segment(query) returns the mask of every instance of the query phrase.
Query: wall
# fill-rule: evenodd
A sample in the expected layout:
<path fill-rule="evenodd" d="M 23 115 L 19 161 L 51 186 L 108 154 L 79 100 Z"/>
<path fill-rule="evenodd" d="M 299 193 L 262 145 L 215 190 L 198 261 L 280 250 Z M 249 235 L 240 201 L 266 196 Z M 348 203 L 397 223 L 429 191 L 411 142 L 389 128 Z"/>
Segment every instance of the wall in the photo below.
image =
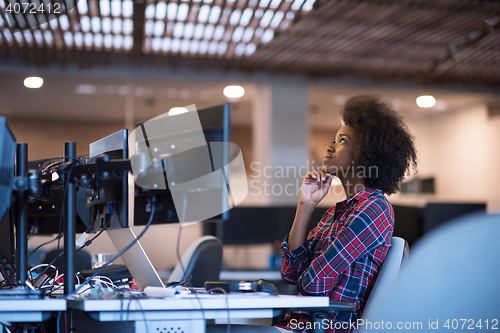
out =
<path fill-rule="evenodd" d="M 53 157 L 62 156 L 64 152 L 64 142 L 71 141 L 76 142 L 77 151 L 77 155 L 89 154 L 89 144 L 123 128 L 124 124 L 119 122 L 86 121 L 82 120 L 78 121 L 38 118 L 31 118 L 27 119 L 23 118 L 7 117 L 7 122 L 18 143 L 28 143 L 28 160 L 38 160 Z"/>
<path fill-rule="evenodd" d="M 435 177 L 436 195 L 418 196 L 407 194 L 400 194 L 390 197 L 391 201 L 395 203 L 409 203 L 413 202 L 422 204 L 428 201 L 455 202 L 486 202 L 488 212 L 500 211 L 500 193 L 497 188 L 500 183 L 500 153 L 498 145 L 500 141 L 500 117 L 488 118 L 486 106 L 479 105 L 447 114 L 436 114 L 423 117 L 419 119 L 408 119 L 407 122 L 416 139 L 419 160 L 418 167 L 418 176 L 423 178 L 430 177 Z"/>

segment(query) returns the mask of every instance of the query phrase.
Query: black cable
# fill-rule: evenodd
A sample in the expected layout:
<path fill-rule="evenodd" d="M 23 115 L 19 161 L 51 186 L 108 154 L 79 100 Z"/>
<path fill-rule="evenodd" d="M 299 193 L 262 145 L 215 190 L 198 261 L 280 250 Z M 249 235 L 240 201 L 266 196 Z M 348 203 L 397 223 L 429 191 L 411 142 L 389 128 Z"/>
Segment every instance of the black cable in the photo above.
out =
<path fill-rule="evenodd" d="M 88 246 L 98 237 L 106 230 L 110 223 L 111 217 L 107 222 L 104 228 L 100 230 L 98 234 L 88 241 L 84 242 L 86 243 L 76 250 L 75 254 L 77 253 L 85 247 Z M 64 252 L 59 253 L 57 257 L 51 261 L 44 271 L 41 272 L 37 278 L 33 283 L 34 283 L 38 282 L 39 278 L 47 271 L 54 262 L 62 256 L 66 252 L 62 251 Z M 94 224 L 95 220 L 94 221 L 88 228 L 85 232 L 85 233 L 91 229 Z M 64 266 L 64 262 L 61 268 L 58 267 L 58 269 L 62 269 Z"/>
<path fill-rule="evenodd" d="M 223 293 L 225 295 L 227 312 L 227 332 L 225 333 L 230 333 L 230 312 L 228 300 L 229 295 L 227 291 L 220 287 L 215 287 L 208 290 L 206 291 L 209 293 L 211 293 L 213 291 L 219 291 Z"/>
<path fill-rule="evenodd" d="M 58 239 L 62 238 L 63 234 L 64 233 L 60 233 L 53 239 L 42 244 L 38 246 L 33 250 L 32 250 L 28 256 L 28 258 L 35 252 L 42 247 L 52 242 L 53 242 Z"/>
<path fill-rule="evenodd" d="M 68 176 L 70 175 L 73 168 L 73 165 L 71 165 L 71 168 L 67 178 L 65 181 L 66 183 L 64 186 L 63 197 L 59 223 L 59 232 L 57 237 L 53 240 L 51 241 L 58 240 L 58 244 L 57 249 L 58 257 L 57 255 L 56 259 L 59 258 L 60 243 L 60 239 L 61 239 L 63 235 L 62 230 L 62 224 L 64 212 L 63 211 L 66 197 L 67 189 L 70 177 Z M 46 270 L 43 271 L 35 281 L 35 284 L 39 279 L 39 277 L 43 275 L 48 268 L 51 266 L 47 266 Z M 56 261 L 55 260 L 51 263 L 51 264 Z"/>
<path fill-rule="evenodd" d="M 150 216 L 148 221 L 146 225 L 139 235 L 127 246 L 109 261 L 98 269 L 96 272 L 86 279 L 84 283 L 82 283 L 78 289 L 73 292 L 69 297 L 78 293 L 84 285 L 90 282 L 94 277 L 98 275 L 107 267 L 119 257 L 137 243 L 139 239 L 143 236 L 148 229 L 151 224 L 152 223 L 156 207 L 156 196 L 153 196 L 153 202 Z"/>
<path fill-rule="evenodd" d="M 84 161 L 80 158 L 84 158 L 83 157 L 77 158 L 78 157 L 66 156 L 58 156 L 60 157 L 55 157 L 42 160 L 39 164 L 39 167 L 42 168 L 43 164 L 47 162 L 48 161 L 55 160 L 57 159 L 58 161 L 52 163 L 44 167 L 43 167 L 42 171 L 44 171 L 56 164 L 61 164 L 65 162 L 64 159 L 71 159 L 78 163 L 83 163 Z"/>
<path fill-rule="evenodd" d="M 59 234 L 53 239 L 38 246 L 28 254 L 28 258 L 37 250 L 43 246 L 48 244 L 63 237 L 63 233 L 61 232 L 62 226 L 62 219 L 63 213 L 61 210 L 61 215 L 59 223 Z M 66 188 L 70 177 L 68 177 L 66 181 L 66 185 L 64 185 L 64 189 L 62 207 L 63 210 L 66 194 Z M 42 172 L 44 172 L 50 167 L 54 165 L 64 163 L 64 161 L 59 161 L 50 164 L 43 169 Z M 70 158 L 77 161 L 82 163 L 83 162 L 79 159 L 74 157 L 71 157 L 63 156 L 62 159 L 66 158 Z M 45 159 L 38 165 L 42 168 L 42 164 L 51 159 Z M 73 168 L 73 164 L 70 170 L 70 175 Z M 87 232 L 91 227 L 89 227 L 85 232 Z M 60 244 L 58 242 L 58 250 L 59 248 Z M 58 158 L 60 157 L 55 157 Z"/>
<path fill-rule="evenodd" d="M 132 300 L 137 300 L 137 302 L 139 306 L 140 312 L 141 310 L 142 315 L 145 325 L 146 329 L 146 333 L 149 333 L 148 322 L 146 318 L 145 312 L 140 302 L 140 297 L 137 297 L 137 298 L 132 295 L 131 296 Z"/>
<path fill-rule="evenodd" d="M 182 225 L 180 225 L 179 229 L 177 242 L 176 247 L 176 255 L 183 273 L 182 275 L 183 277 L 182 281 L 186 280 L 187 278 L 187 286 L 190 291 L 194 294 L 200 307 L 201 312 L 203 321 L 206 321 L 203 307 L 200 298 L 198 297 L 198 293 L 190 283 L 191 279 L 186 277 L 186 271 L 183 265 L 182 260 L 180 256 L 180 242 L 182 230 Z"/>

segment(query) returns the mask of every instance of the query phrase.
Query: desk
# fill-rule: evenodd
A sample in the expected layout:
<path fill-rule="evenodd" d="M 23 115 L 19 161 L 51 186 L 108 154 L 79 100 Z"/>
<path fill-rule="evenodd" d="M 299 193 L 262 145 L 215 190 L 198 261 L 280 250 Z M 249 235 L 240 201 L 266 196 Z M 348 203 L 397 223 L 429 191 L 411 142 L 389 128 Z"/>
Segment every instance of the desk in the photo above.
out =
<path fill-rule="evenodd" d="M 123 322 L 127 320 L 135 322 L 135 333 L 150 332 L 165 332 L 205 333 L 206 319 L 221 319 L 234 318 L 274 318 L 274 309 L 284 309 L 296 307 L 325 307 L 329 305 L 329 297 L 298 296 L 284 295 L 273 296 L 259 293 L 254 294 L 232 294 L 227 297 L 223 295 L 200 295 L 198 299 L 191 295 L 180 298 L 175 297 L 171 298 L 155 299 L 125 300 L 74 300 L 68 301 L 68 308 L 84 312 L 95 320 L 102 322 Z"/>
<path fill-rule="evenodd" d="M 6 299 L 0 302 L 0 321 L 5 322 L 41 322 L 48 319 L 53 312 L 66 311 L 66 299 Z"/>

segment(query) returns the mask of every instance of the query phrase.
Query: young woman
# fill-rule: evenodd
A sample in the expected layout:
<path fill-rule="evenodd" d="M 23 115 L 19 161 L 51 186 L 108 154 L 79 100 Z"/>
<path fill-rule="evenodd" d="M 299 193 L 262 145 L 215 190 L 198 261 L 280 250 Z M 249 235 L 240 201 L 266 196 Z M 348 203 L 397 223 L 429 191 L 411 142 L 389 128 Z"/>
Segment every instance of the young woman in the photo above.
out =
<path fill-rule="evenodd" d="M 301 295 L 329 296 L 333 300 L 355 302 L 357 309 L 356 313 L 330 314 L 331 323 L 344 323 L 344 329 L 333 329 L 328 332 L 348 332 L 353 328 L 349 324 L 356 321 L 361 314 L 391 243 L 394 224 L 393 208 L 384 195 L 396 193 L 403 178 L 418 163 L 413 139 L 399 114 L 394 111 L 390 104 L 378 96 L 370 95 L 361 95 L 348 99 L 341 111 L 343 126 L 336 134 L 331 144 L 327 147 L 322 169 L 308 172 L 303 182 L 294 222 L 291 231 L 282 244 L 282 278 L 285 282 L 296 285 Z M 347 198 L 328 210 L 315 228 L 307 236 L 307 226 L 314 208 L 327 194 L 333 177 L 339 177 Z M 294 312 L 288 315 L 274 326 L 300 331 L 308 320 L 307 313 Z"/>

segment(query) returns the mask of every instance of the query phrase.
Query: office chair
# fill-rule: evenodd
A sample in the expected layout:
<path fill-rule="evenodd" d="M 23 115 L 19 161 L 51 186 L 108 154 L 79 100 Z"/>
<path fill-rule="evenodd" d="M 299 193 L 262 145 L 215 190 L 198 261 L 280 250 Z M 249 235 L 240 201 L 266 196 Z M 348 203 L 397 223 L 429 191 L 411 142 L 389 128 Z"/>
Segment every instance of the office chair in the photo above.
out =
<path fill-rule="evenodd" d="M 75 272 L 79 272 L 83 270 L 88 270 L 92 268 L 91 256 L 86 250 L 82 250 L 75 253 L 75 261 L 74 265 L 75 269 Z M 49 251 L 41 262 L 48 264 L 52 262 L 64 250 L 60 249 L 54 249 Z M 60 256 L 53 264 L 55 266 L 60 268 L 64 266 L 64 255 Z"/>
<path fill-rule="evenodd" d="M 398 237 L 392 237 L 392 245 L 387 254 L 376 281 L 365 306 L 363 317 L 368 313 L 373 311 L 382 304 L 397 280 L 403 260 L 409 255 L 408 244 L 404 239 Z M 315 328 L 309 331 L 312 333 L 322 333 L 326 331 L 321 324 L 322 320 L 328 317 L 328 313 L 341 312 L 354 312 L 356 309 L 353 303 L 345 302 L 331 301 L 329 308 L 309 308 L 287 309 L 282 311 L 282 313 L 290 312 L 296 310 L 309 311 L 310 315 L 310 320 Z M 256 332 L 257 325 L 231 325 L 231 331 L 244 333 L 247 332 Z M 207 325 L 207 333 L 214 333 L 225 332 L 227 325 Z M 267 332 L 272 333 L 283 332 L 280 329 L 270 326 L 259 327 L 258 332 Z M 319 322 L 315 326 L 314 322 Z"/>
<path fill-rule="evenodd" d="M 478 324 L 482 325 L 482 329 L 488 331 L 500 326 L 500 285 L 499 281 L 500 269 L 500 245 L 499 241 L 500 229 L 500 214 L 495 215 L 478 215 L 465 217 L 438 227 L 423 237 L 412 249 L 412 255 L 406 262 L 396 283 L 387 296 L 383 304 L 372 311 L 365 317 L 367 322 L 380 324 L 382 320 L 396 328 L 397 323 L 410 326 L 412 330 L 457 331 L 475 329 L 480 329 Z M 362 326 L 360 332 L 374 331 L 374 327 Z"/>
<path fill-rule="evenodd" d="M 28 257 L 28 267 L 32 267 L 42 263 L 42 258 L 43 260 L 46 256 L 47 252 L 43 249 L 42 248 L 38 249 L 32 253 L 33 249 L 34 248 L 28 248 L 28 254 L 30 254 L 32 255 Z"/>
<path fill-rule="evenodd" d="M 219 239 L 213 236 L 203 236 L 190 245 L 190 246 L 183 255 L 181 259 L 182 265 L 185 270 L 185 275 L 183 271 L 180 263 L 178 263 L 169 277 L 167 282 L 179 281 L 183 280 L 184 276 L 191 276 L 190 284 L 194 287 L 203 287 L 206 280 L 207 281 L 215 281 L 219 280 L 219 276 L 222 264 L 222 244 Z"/>

